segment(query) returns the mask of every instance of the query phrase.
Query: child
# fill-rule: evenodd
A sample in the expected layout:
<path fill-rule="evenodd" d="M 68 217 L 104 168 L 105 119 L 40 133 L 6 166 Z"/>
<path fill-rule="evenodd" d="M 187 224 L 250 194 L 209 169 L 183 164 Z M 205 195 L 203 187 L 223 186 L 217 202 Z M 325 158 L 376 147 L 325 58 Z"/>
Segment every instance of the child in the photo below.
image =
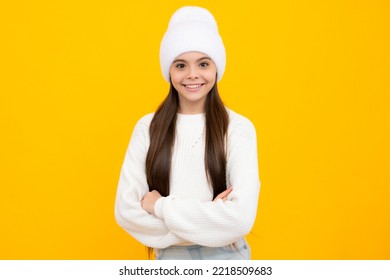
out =
<path fill-rule="evenodd" d="M 155 113 L 145 115 L 136 124 L 126 153 L 119 181 L 115 207 L 115 217 L 120 226 L 144 245 L 154 249 L 157 259 L 250 259 L 250 250 L 244 236 L 250 232 L 256 216 L 260 184 L 258 172 L 256 132 L 252 123 L 246 118 L 225 107 L 218 94 L 217 83 L 222 77 L 225 69 L 226 60 L 225 49 L 214 18 L 208 10 L 198 7 L 184 7 L 174 12 L 160 46 L 160 62 L 163 76 L 170 84 L 169 94 Z"/>

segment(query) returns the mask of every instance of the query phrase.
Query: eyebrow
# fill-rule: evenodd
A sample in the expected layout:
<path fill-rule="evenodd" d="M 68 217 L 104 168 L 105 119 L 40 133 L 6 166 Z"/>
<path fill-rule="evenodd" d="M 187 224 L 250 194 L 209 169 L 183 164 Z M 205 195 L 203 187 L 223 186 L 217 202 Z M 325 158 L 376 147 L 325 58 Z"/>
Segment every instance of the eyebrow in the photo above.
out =
<path fill-rule="evenodd" d="M 186 60 L 182 59 L 175 59 L 172 63 L 172 64 L 178 62 L 187 62 Z M 198 62 L 205 59 L 211 60 L 211 58 L 206 56 L 204 57 L 202 57 L 196 60 L 198 61 L 195 62 Z"/>

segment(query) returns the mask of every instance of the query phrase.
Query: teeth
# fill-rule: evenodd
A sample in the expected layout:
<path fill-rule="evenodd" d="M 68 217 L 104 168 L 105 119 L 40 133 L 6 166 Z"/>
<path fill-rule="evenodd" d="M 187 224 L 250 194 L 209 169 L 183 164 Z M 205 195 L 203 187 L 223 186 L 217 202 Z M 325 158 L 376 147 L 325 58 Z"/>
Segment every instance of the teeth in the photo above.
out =
<path fill-rule="evenodd" d="M 187 88 L 191 89 L 195 89 L 200 87 L 202 85 L 198 84 L 200 85 L 186 85 Z"/>

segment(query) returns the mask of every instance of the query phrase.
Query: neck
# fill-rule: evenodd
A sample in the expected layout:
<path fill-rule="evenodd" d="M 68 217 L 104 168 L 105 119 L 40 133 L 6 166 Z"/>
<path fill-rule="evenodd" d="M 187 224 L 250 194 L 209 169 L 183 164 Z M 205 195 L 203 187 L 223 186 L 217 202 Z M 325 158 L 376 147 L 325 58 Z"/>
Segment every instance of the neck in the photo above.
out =
<path fill-rule="evenodd" d="M 183 114 L 189 115 L 200 114 L 205 113 L 204 102 L 201 104 L 185 104 L 181 103 L 179 106 L 178 111 L 178 113 Z"/>

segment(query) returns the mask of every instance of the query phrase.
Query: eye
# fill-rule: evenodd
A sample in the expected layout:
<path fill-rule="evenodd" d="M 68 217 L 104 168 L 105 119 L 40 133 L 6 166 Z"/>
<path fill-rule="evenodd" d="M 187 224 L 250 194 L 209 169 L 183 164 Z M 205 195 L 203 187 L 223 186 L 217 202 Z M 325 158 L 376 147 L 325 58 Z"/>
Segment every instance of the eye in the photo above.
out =
<path fill-rule="evenodd" d="M 178 63 L 177 65 L 176 63 L 176 68 L 181 69 L 182 69 L 186 66 L 182 63 Z"/>
<path fill-rule="evenodd" d="M 200 64 L 200 68 L 201 66 L 203 68 L 208 66 L 209 64 L 206 62 L 201 62 Z"/>

